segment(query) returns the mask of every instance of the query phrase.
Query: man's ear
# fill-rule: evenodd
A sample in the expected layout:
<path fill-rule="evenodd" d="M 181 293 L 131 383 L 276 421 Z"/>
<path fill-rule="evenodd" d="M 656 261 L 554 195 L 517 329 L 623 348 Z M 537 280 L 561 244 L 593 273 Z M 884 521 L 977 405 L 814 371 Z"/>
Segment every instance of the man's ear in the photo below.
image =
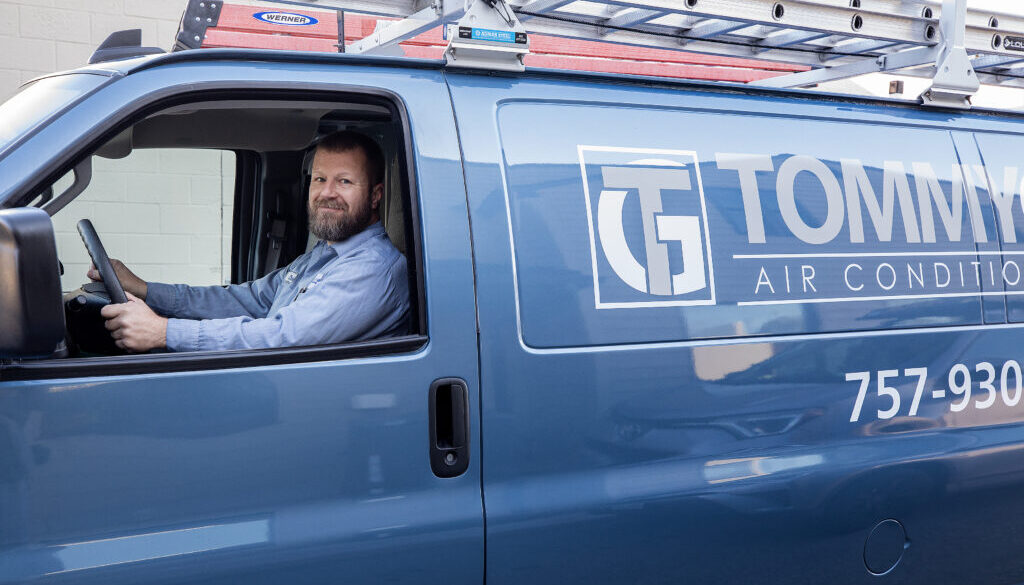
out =
<path fill-rule="evenodd" d="M 371 193 L 371 197 L 372 209 L 376 211 L 379 209 L 380 201 L 382 199 L 384 191 L 384 187 L 383 183 L 379 183 L 374 186 Z"/>

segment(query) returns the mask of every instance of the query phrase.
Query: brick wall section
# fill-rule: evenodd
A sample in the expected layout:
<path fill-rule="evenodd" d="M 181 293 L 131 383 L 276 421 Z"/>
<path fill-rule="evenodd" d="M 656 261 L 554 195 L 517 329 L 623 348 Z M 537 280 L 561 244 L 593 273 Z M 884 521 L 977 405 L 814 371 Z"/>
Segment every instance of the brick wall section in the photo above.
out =
<path fill-rule="evenodd" d="M 54 218 L 58 249 L 66 270 L 62 282 L 65 290 L 76 288 L 86 280 L 85 273 L 89 261 L 75 227 L 77 220 L 91 218 L 112 257 L 121 258 L 147 280 L 201 284 L 220 284 L 229 280 L 230 244 L 234 163 L 234 154 L 200 150 L 152 151 L 139 150 L 121 161 L 94 157 L 94 177 L 87 191 Z M 170 50 L 187 0 L 0 0 L 0 102 L 13 95 L 21 84 L 43 74 L 84 66 L 97 46 L 113 31 L 140 27 L 144 45 Z"/>

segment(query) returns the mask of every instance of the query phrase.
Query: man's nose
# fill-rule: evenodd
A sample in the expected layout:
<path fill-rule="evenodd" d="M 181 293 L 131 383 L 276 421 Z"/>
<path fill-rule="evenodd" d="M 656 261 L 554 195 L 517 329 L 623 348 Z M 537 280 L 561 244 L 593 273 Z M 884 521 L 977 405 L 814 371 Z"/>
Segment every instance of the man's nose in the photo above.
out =
<path fill-rule="evenodd" d="M 335 181 L 328 181 L 320 185 L 318 196 L 322 198 L 335 198 L 339 197 L 341 191 L 339 182 Z"/>

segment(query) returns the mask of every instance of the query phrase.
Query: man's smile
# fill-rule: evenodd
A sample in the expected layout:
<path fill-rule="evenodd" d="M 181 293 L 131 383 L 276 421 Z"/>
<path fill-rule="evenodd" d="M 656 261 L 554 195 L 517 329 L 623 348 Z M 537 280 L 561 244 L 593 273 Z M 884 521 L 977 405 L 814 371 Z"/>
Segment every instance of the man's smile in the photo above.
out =
<path fill-rule="evenodd" d="M 341 213 L 347 210 L 347 206 L 343 205 L 327 203 L 322 203 L 317 206 L 317 211 L 329 211 L 335 213 Z"/>

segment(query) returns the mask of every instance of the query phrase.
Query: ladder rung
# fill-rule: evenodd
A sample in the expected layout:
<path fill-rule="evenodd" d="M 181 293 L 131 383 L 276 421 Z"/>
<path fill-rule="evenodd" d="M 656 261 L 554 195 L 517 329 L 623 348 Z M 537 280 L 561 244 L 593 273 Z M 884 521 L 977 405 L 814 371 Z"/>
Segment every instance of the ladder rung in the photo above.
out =
<path fill-rule="evenodd" d="M 846 42 L 833 46 L 834 51 L 843 54 L 830 55 L 826 54 L 822 56 L 822 61 L 826 62 L 830 60 L 846 56 L 845 54 L 872 54 L 898 45 L 903 46 L 909 46 L 905 44 L 893 41 L 865 40 L 855 40 Z"/>
<path fill-rule="evenodd" d="M 527 13 L 546 13 L 563 7 L 574 2 L 576 0 L 531 0 L 520 6 L 522 10 Z M 524 21 L 530 18 L 530 14 L 526 14 L 519 20 Z"/>
<path fill-rule="evenodd" d="M 659 11 L 631 8 L 627 8 L 608 18 L 605 22 L 605 27 L 631 27 L 660 17 L 665 14 Z"/>
<path fill-rule="evenodd" d="M 1017 58 L 986 55 L 978 57 L 971 62 L 976 71 L 996 69 L 1007 69 L 1016 64 L 1024 62 L 1024 55 Z M 988 71 L 994 73 L 998 72 Z"/>
<path fill-rule="evenodd" d="M 830 33 L 826 33 L 802 31 L 790 31 L 784 30 L 772 34 L 762 39 L 758 44 L 767 49 L 790 46 L 829 37 Z"/>
<path fill-rule="evenodd" d="M 686 40 L 695 40 L 713 38 L 728 33 L 749 27 L 749 23 L 745 22 L 714 20 L 710 20 L 697 25 L 685 32 Z"/>
<path fill-rule="evenodd" d="M 776 49 L 804 45 L 813 41 L 817 41 L 828 37 L 828 33 L 810 33 L 806 31 L 780 31 L 762 39 L 756 43 L 760 46 L 754 49 L 755 53 L 761 54 Z"/>

